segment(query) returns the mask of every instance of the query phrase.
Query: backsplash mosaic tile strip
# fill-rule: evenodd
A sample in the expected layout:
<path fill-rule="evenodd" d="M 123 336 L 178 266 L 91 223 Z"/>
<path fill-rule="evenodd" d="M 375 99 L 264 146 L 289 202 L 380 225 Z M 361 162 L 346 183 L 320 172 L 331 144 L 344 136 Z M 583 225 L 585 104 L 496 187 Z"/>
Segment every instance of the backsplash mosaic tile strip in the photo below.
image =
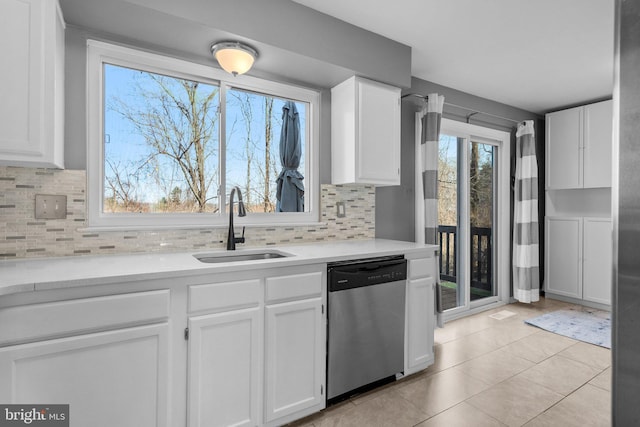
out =
<path fill-rule="evenodd" d="M 147 252 L 172 252 L 189 250 L 224 249 L 227 229 L 223 227 L 202 229 L 135 231 L 87 231 L 85 218 L 86 194 L 86 171 L 42 169 L 11 167 L 0 167 L 0 259 Z M 291 226 L 247 227 L 245 246 L 264 246 L 294 244 L 333 240 L 366 239 L 375 238 L 375 187 L 368 185 L 321 185 L 321 218 L 318 224 L 306 226 Z M 35 194 L 58 194 L 67 196 L 67 219 L 35 220 Z M 342 200 L 346 207 L 346 216 L 338 219 L 336 204 Z"/>

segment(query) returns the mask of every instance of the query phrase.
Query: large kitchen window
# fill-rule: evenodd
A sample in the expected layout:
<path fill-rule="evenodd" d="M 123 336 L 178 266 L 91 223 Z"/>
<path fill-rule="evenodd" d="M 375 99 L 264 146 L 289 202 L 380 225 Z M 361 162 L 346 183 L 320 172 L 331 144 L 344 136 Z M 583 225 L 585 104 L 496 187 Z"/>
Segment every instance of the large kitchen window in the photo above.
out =
<path fill-rule="evenodd" d="M 215 68 L 100 42 L 88 41 L 88 219 L 90 227 L 178 227 L 224 225 L 229 211 L 228 196 L 236 185 L 241 191 L 248 216 L 239 221 L 245 224 L 290 224 L 318 222 L 318 162 L 317 145 L 319 94 L 315 91 L 245 76 L 234 77 Z M 278 179 L 291 181 L 293 175 L 300 201 L 295 206 L 279 204 Z"/>

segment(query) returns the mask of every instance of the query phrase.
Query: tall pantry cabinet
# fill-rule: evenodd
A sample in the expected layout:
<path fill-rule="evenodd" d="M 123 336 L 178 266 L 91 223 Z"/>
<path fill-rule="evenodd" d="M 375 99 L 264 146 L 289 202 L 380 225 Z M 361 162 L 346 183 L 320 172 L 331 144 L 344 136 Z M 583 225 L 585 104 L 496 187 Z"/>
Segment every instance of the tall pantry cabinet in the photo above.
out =
<path fill-rule="evenodd" d="M 596 103 L 546 114 L 546 167 L 545 272 L 544 287 L 547 296 L 607 309 L 611 302 L 612 248 L 611 198 L 612 128 L 612 100 Z"/>

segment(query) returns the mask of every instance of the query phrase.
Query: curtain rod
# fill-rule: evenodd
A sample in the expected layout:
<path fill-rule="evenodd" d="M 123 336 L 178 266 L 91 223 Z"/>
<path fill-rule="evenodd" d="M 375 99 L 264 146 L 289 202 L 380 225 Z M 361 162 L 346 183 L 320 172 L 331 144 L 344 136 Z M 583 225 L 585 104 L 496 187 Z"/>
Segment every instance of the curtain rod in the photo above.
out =
<path fill-rule="evenodd" d="M 467 117 L 467 123 L 471 117 L 476 114 L 481 114 L 491 116 L 500 119 L 512 122 L 517 124 L 522 122 L 522 120 L 517 120 L 488 113 L 480 111 L 475 110 L 467 107 L 461 106 L 455 104 L 449 103 L 445 101 L 444 104 L 451 107 L 463 109 L 472 112 Z M 414 96 L 420 98 L 424 100 L 428 100 L 428 96 L 423 95 L 415 93 L 411 93 L 400 96 L 402 99 L 410 96 Z"/>

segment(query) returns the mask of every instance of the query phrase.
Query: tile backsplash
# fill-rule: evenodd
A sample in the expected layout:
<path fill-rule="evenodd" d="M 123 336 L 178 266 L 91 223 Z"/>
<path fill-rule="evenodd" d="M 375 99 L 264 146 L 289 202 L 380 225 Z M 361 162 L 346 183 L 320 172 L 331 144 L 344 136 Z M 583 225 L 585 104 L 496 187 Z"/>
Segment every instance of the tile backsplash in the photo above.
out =
<path fill-rule="evenodd" d="M 224 249 L 227 231 L 226 227 L 194 229 L 170 229 L 135 231 L 87 231 L 86 226 L 86 171 L 4 167 L 0 166 L 0 259 L 10 259 L 34 257 L 69 256 L 145 252 L 173 252 L 189 250 Z M 321 185 L 321 216 L 319 224 L 300 226 L 246 227 L 246 246 L 284 245 L 322 241 L 374 238 L 375 234 L 375 187 L 368 185 Z M 67 219 L 35 220 L 35 194 L 55 194 L 67 196 Z M 336 205 L 340 201 L 345 201 L 347 215 L 338 219 Z"/>

